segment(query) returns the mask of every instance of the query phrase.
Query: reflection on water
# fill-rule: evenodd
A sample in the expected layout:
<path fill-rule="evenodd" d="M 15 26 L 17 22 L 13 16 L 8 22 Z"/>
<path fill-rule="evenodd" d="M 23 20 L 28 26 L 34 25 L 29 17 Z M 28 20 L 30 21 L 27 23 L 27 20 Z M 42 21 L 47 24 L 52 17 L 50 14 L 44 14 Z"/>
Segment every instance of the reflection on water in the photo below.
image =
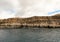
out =
<path fill-rule="evenodd" d="M 0 42 L 60 42 L 60 29 L 59 28 L 51 29 L 45 28 L 42 28 L 38 29 L 0 29 Z"/>

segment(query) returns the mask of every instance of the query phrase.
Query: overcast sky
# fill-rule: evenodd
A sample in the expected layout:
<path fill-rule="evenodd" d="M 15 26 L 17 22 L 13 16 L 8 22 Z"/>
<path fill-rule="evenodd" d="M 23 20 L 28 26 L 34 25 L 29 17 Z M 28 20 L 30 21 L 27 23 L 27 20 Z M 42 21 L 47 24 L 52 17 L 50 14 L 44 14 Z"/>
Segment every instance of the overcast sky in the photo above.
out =
<path fill-rule="evenodd" d="M 3 18 L 1 19 L 5 18 L 18 17 L 25 17 L 38 16 L 42 16 L 53 15 L 57 13 L 60 13 L 58 12 L 49 14 L 49 12 L 54 12 L 58 10 L 60 10 L 60 0 L 0 0 L 0 18 Z"/>

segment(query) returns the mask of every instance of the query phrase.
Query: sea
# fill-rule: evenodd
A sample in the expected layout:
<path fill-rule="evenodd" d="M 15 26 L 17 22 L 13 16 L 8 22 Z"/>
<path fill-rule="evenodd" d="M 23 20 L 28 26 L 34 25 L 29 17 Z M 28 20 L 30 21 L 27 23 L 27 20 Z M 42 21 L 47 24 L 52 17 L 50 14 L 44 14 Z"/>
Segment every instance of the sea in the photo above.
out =
<path fill-rule="evenodd" d="M 60 28 L 22 28 L 20 29 L 0 29 L 0 42 L 60 42 Z"/>

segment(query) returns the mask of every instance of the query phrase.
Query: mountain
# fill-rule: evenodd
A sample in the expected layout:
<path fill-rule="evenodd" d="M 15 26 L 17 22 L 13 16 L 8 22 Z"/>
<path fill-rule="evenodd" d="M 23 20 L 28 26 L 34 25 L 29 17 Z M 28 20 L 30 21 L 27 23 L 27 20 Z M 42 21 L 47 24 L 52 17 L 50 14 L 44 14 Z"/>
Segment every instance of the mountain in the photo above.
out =
<path fill-rule="evenodd" d="M 60 16 L 60 14 L 55 14 L 57 15 L 53 15 L 56 16 Z"/>
<path fill-rule="evenodd" d="M 60 27 L 60 14 L 56 14 L 58 15 L 50 16 L 35 16 L 27 18 L 12 18 L 4 19 L 0 19 L 0 28 L 15 28 L 28 27 L 49 27 L 47 28 L 51 27 L 55 27 L 53 28 L 58 27 Z"/>

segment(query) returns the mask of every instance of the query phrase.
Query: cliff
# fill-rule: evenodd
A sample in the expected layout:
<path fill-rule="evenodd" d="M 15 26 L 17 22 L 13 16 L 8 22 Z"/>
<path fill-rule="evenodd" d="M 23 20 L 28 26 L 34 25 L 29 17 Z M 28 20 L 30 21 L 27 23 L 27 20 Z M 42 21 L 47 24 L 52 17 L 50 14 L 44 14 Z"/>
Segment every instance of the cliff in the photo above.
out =
<path fill-rule="evenodd" d="M 58 15 L 50 16 L 36 16 L 28 18 L 12 18 L 4 19 L 0 19 L 0 28 L 14 28 L 27 27 L 49 27 L 47 28 L 51 27 L 55 27 L 53 28 L 58 27 L 60 27 L 60 14 L 56 14 Z"/>

